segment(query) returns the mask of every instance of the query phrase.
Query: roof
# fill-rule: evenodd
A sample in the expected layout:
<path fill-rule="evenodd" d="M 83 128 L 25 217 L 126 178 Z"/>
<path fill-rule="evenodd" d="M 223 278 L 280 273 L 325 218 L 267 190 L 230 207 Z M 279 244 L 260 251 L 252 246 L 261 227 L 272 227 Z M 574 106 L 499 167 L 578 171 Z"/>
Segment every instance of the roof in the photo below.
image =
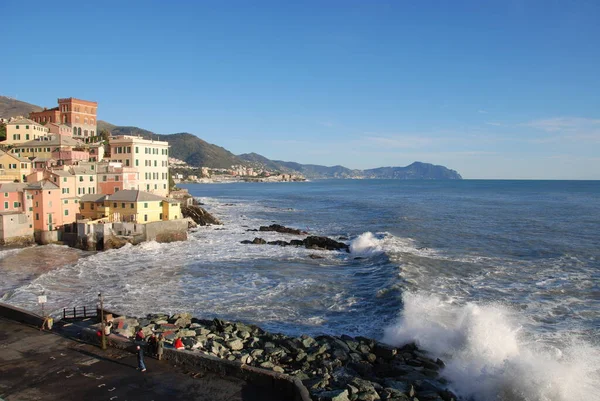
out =
<path fill-rule="evenodd" d="M 89 166 L 81 166 L 75 165 L 70 167 L 70 172 L 71 170 L 73 174 L 78 175 L 86 174 L 87 175 L 94 175 L 97 173 L 96 170 L 91 169 Z"/>
<path fill-rule="evenodd" d="M 28 147 L 51 146 L 69 146 L 76 147 L 85 146 L 84 142 L 71 138 L 73 137 L 62 135 L 51 135 L 43 138 L 51 138 L 48 140 L 33 140 L 20 144 L 14 146 L 17 148 Z"/>
<path fill-rule="evenodd" d="M 27 183 L 0 183 L 0 192 L 21 192 L 27 187 Z"/>
<path fill-rule="evenodd" d="M 42 127 L 44 126 L 30 119 L 26 118 L 21 118 L 9 122 L 6 124 L 15 124 L 13 125 L 22 124 L 29 124 L 38 126 Z"/>
<path fill-rule="evenodd" d="M 16 155 L 11 153 L 0 150 L 0 156 L 5 155 L 5 154 L 10 156 L 16 160 L 20 161 L 21 162 L 31 163 L 31 160 Z"/>
<path fill-rule="evenodd" d="M 46 179 L 44 179 L 35 183 L 31 183 L 25 188 L 28 189 L 38 189 L 36 190 L 45 189 L 51 189 L 49 190 L 55 189 L 59 189 L 59 186 L 50 181 Z"/>
<path fill-rule="evenodd" d="M 90 202 L 99 203 L 104 201 L 107 196 L 108 195 L 102 194 L 88 194 L 80 197 L 80 202 Z"/>
<path fill-rule="evenodd" d="M 51 173 L 62 177 L 73 177 L 74 175 L 68 171 L 62 170 L 50 170 Z"/>
<path fill-rule="evenodd" d="M 132 202 L 158 201 L 170 201 L 167 198 L 153 194 L 148 192 L 137 190 L 121 190 L 107 197 L 107 200 L 113 201 Z"/>

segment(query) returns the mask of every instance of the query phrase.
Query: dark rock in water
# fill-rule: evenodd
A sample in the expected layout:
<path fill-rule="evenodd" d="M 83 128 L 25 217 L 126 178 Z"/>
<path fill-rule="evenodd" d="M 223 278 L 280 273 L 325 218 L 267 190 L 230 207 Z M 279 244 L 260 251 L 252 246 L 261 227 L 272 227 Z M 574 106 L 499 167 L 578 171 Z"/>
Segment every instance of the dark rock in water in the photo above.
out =
<path fill-rule="evenodd" d="M 257 237 L 253 239 L 255 240 L 250 241 L 248 240 L 241 241 L 242 244 L 267 244 L 267 241 L 261 238 Z"/>
<path fill-rule="evenodd" d="M 307 232 L 297 229 L 290 228 L 277 224 L 273 224 L 269 226 L 261 226 L 259 227 L 259 231 L 272 231 L 282 233 L 293 234 L 298 235 L 307 234 Z"/>
<path fill-rule="evenodd" d="M 324 257 L 316 254 L 311 254 L 310 253 L 309 258 L 314 259 L 324 259 Z"/>
<path fill-rule="evenodd" d="M 291 240 L 289 244 L 292 246 L 304 246 L 304 242 L 301 240 Z"/>
<path fill-rule="evenodd" d="M 302 240 L 306 248 L 313 249 L 341 250 L 346 250 L 344 251 L 349 252 L 349 247 L 348 245 L 334 240 L 327 237 L 314 236 L 310 236 Z"/>
<path fill-rule="evenodd" d="M 397 353 L 397 352 L 396 348 L 380 343 L 376 343 L 374 347 L 373 348 L 373 353 L 377 356 L 387 360 L 390 360 L 394 358 Z"/>
<path fill-rule="evenodd" d="M 288 242 L 281 240 L 278 240 L 274 241 L 269 241 L 268 244 L 271 245 L 287 246 L 290 245 Z"/>
<path fill-rule="evenodd" d="M 181 205 L 182 216 L 185 218 L 189 217 L 197 224 L 202 226 L 211 225 L 223 225 L 218 219 L 213 216 L 200 206 L 192 205 Z"/>

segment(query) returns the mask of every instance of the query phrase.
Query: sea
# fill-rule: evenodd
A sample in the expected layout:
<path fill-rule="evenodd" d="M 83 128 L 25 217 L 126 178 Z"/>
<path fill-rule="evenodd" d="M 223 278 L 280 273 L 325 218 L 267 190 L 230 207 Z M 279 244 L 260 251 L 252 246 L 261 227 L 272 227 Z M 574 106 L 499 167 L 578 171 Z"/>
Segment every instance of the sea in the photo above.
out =
<path fill-rule="evenodd" d="M 38 311 L 37 295 L 47 295 L 46 310 L 59 317 L 63 308 L 95 303 L 100 292 L 108 308 L 130 315 L 187 312 L 202 318 L 220 318 L 257 324 L 267 330 L 293 335 L 343 334 L 368 336 L 395 346 L 413 342 L 447 364 L 442 373 L 458 396 L 470 400 L 600 400 L 600 181 L 515 181 L 489 180 L 427 181 L 371 180 L 322 180 L 292 183 L 244 183 L 183 185 L 224 225 L 197 228 L 186 241 L 167 244 L 150 242 L 95 254 L 57 245 L 0 250 L 0 301 Z M 260 237 L 268 241 L 298 239 L 297 235 L 250 231 L 269 224 L 280 224 L 349 243 L 350 253 L 268 245 L 247 245 L 240 242 Z"/>

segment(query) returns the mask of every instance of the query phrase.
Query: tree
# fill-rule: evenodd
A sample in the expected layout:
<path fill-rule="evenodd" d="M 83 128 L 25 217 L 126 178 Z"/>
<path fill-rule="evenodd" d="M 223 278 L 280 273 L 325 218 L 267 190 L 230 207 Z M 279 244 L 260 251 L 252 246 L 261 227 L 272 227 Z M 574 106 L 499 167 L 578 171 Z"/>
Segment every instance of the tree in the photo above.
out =
<path fill-rule="evenodd" d="M 103 129 L 98 132 L 98 136 L 104 141 L 107 142 L 109 141 L 110 133 L 111 132 L 106 129 Z"/>
<path fill-rule="evenodd" d="M 4 124 L 0 124 L 0 140 L 2 140 L 6 139 L 6 125 Z"/>

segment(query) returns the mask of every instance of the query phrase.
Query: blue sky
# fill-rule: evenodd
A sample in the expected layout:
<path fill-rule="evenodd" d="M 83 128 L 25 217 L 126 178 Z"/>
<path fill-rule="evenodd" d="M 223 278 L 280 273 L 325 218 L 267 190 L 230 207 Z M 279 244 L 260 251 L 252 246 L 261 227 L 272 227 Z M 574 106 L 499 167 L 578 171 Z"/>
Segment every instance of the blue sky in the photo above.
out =
<path fill-rule="evenodd" d="M 59 97 L 71 96 L 99 102 L 99 118 L 117 125 L 134 125 L 163 134 L 189 132 L 236 153 L 256 152 L 273 159 L 356 168 L 404 166 L 416 160 L 444 165 L 460 172 L 466 178 L 600 179 L 600 1 L 363 1 L 190 1 L 62 2 L 56 3 L 3 0 L 0 4 L 3 61 L 0 65 L 0 94 L 51 108 Z"/>

